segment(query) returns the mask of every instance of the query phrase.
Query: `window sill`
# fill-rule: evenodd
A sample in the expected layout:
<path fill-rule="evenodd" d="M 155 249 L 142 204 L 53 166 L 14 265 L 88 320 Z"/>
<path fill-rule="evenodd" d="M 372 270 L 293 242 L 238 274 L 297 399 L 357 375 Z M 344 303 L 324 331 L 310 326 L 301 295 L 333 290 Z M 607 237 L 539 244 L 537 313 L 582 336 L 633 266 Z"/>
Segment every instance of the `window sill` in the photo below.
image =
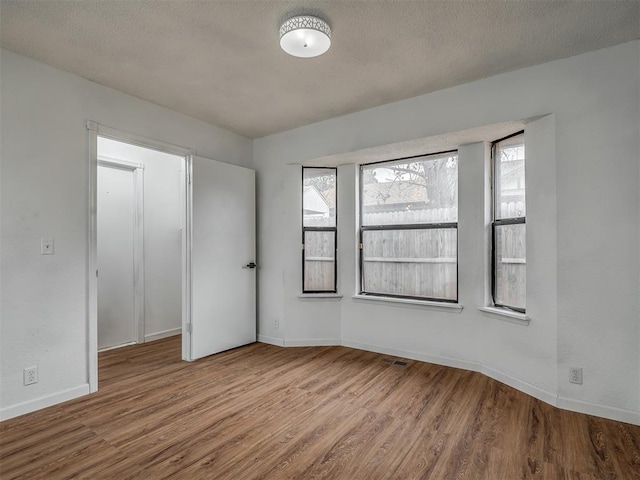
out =
<path fill-rule="evenodd" d="M 408 299 L 367 295 L 355 295 L 351 298 L 358 300 L 406 305 L 422 307 L 429 309 L 438 310 L 451 311 L 455 313 L 460 313 L 464 307 L 461 304 L 412 299 Z"/>
<path fill-rule="evenodd" d="M 326 299 L 341 300 L 343 297 L 343 295 L 338 293 L 305 293 L 300 295 L 299 293 L 298 298 L 305 300 L 312 299 Z"/>
<path fill-rule="evenodd" d="M 479 307 L 478 310 L 492 315 L 501 320 L 520 325 L 524 326 L 528 326 L 531 319 L 525 314 L 508 310 L 503 308 L 495 307 Z"/>

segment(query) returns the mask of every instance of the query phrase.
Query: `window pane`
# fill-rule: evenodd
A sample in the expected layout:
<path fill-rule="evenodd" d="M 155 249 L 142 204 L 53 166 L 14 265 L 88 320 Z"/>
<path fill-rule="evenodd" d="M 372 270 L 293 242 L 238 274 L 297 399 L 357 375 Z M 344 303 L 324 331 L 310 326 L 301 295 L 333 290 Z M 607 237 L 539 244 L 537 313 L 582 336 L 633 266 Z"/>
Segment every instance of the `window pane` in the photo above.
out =
<path fill-rule="evenodd" d="M 427 156 L 414 159 L 371 165 L 363 165 L 362 170 L 362 225 L 388 225 L 457 222 L 458 188 L 458 162 L 457 151 L 436 156 Z"/>
<path fill-rule="evenodd" d="M 329 168 L 309 168 L 305 167 L 303 170 L 303 227 L 315 226 L 332 227 L 336 226 L 336 170 Z"/>
<path fill-rule="evenodd" d="M 335 231 L 306 231 L 304 235 L 305 239 L 304 260 L 304 291 L 335 291 Z"/>
<path fill-rule="evenodd" d="M 440 229 L 392 230 L 363 230 L 363 280 L 362 290 L 366 293 L 387 294 L 453 300 L 457 300 L 457 228 Z"/>
<path fill-rule="evenodd" d="M 526 224 L 521 224 L 495 226 L 495 296 L 494 300 L 495 304 L 525 309 L 526 297 Z"/>
<path fill-rule="evenodd" d="M 524 134 L 500 142 L 496 145 L 495 178 L 495 219 L 526 217 L 525 186 L 525 157 Z"/>

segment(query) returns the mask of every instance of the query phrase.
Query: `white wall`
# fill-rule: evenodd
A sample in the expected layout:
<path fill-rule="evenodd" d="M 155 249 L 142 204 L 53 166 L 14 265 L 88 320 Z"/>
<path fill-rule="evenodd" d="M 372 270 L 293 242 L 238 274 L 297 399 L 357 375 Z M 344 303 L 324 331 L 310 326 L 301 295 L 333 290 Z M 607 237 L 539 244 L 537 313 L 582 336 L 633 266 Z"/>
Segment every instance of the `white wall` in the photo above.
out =
<path fill-rule="evenodd" d="M 342 342 L 481 370 L 550 401 L 559 395 L 559 405 L 638 423 L 640 412 L 640 198 L 640 128 L 640 42 L 634 42 L 486 79 L 274 135 L 255 142 L 6 51 L 0 57 L 2 113 L 1 176 L 1 372 L 0 415 L 4 418 L 45 406 L 88 391 L 86 287 L 87 283 L 88 145 L 87 120 L 197 150 L 200 155 L 245 166 L 257 168 L 259 235 L 259 327 L 262 338 L 282 344 Z M 538 192 L 538 207 L 529 212 L 528 300 L 532 319 L 529 327 L 510 324 L 476 310 L 486 291 L 478 242 L 460 239 L 461 313 L 352 300 L 355 289 L 355 167 L 339 167 L 339 287 L 344 299 L 300 299 L 300 170 L 289 163 L 551 113 L 537 128 L 538 139 L 528 143 L 527 150 L 554 151 L 537 169 L 528 165 L 528 192 Z M 470 145 L 461 150 L 461 186 L 460 230 L 477 239 L 487 235 L 480 229 L 478 204 L 483 145 Z M 22 368 L 38 364 L 41 382 L 33 386 L 22 387 Z M 584 367 L 584 386 L 570 385 L 567 380 L 569 366 Z M 56 238 L 56 255 L 39 256 L 41 236 Z M 538 231 L 529 236 L 537 213 Z"/>
<path fill-rule="evenodd" d="M 254 161 L 258 182 L 259 256 L 259 335 L 263 340 L 281 344 L 315 343 L 338 338 L 345 344 L 479 370 L 562 407 L 638 423 L 640 419 L 640 307 L 639 303 L 640 151 L 638 128 L 640 121 L 640 42 L 633 42 L 505 74 L 269 136 L 254 141 Z M 339 291 L 345 296 L 341 301 L 300 299 L 300 168 L 292 165 L 331 155 L 538 116 L 548 115 L 537 123 L 527 125 L 527 161 L 528 243 L 527 298 L 530 326 L 515 325 L 477 310 L 485 299 L 487 283 L 485 178 L 484 173 L 485 144 L 460 147 L 459 264 L 461 313 L 428 308 L 377 303 L 350 298 L 356 290 L 355 219 L 355 167 L 347 165 L 339 168 Z M 568 371 L 571 366 L 584 367 L 584 385 L 568 384 Z M 274 318 L 280 319 L 280 329 L 274 327 Z"/>
<path fill-rule="evenodd" d="M 1 231 L 2 293 L 0 343 L 1 376 L 0 415 L 4 418 L 32 410 L 88 392 L 87 331 L 87 279 L 89 184 L 89 135 L 84 124 L 89 120 L 147 137 L 196 150 L 202 156 L 249 167 L 252 160 L 252 142 L 248 139 L 12 53 L 2 49 L 0 53 L 0 97 L 2 102 L 1 149 Z M 22 368 L 33 365 L 39 366 L 39 383 L 26 387 L 22 385 Z M 55 237 L 55 256 L 40 256 L 40 237 Z"/>
<path fill-rule="evenodd" d="M 184 167 L 184 158 L 174 155 L 100 137 L 98 137 L 98 158 L 103 155 L 113 159 L 124 160 L 144 165 L 143 175 L 144 179 L 144 246 L 145 290 L 144 307 L 145 315 L 144 330 L 145 342 L 181 332 L 181 305 L 182 301 L 181 266 L 182 255 L 181 236 L 182 221 L 181 174 Z"/>

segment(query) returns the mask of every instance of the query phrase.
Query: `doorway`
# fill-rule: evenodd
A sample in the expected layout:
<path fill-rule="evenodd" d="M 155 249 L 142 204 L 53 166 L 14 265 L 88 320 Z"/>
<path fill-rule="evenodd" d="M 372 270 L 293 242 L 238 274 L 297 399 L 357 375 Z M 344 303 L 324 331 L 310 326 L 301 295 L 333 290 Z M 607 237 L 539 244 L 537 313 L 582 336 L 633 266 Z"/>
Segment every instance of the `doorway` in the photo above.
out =
<path fill-rule="evenodd" d="M 182 300 L 182 180 L 185 164 L 184 157 L 98 135 L 97 142 L 97 225 L 98 349 L 101 350 L 154 340 L 181 334 Z"/>
<path fill-rule="evenodd" d="M 134 160 L 144 164 L 144 261 L 144 307 L 142 341 L 148 341 L 182 333 L 182 359 L 189 361 L 256 341 L 255 253 L 255 172 L 251 169 L 198 156 L 195 151 L 87 121 L 89 137 L 90 206 L 88 220 L 87 297 L 88 343 L 88 375 L 90 392 L 98 391 L 98 229 L 98 146 L 109 142 L 119 147 L 155 155 L 155 161 Z M 152 181 L 152 165 L 156 164 L 158 155 L 172 157 L 179 166 L 178 194 L 172 194 L 158 182 Z M 148 193 L 154 188 L 162 204 L 155 214 L 147 206 Z M 152 220 L 161 220 L 171 235 L 161 235 L 161 230 L 152 229 Z M 175 282 L 173 289 L 155 288 L 162 281 Z M 120 161 L 130 157 L 107 153 L 100 147 L 102 157 L 114 156 Z M 168 254 L 167 244 L 179 247 L 179 256 Z M 150 326 L 158 318 L 169 318 L 170 324 Z M 151 261 L 151 249 L 157 253 L 162 262 Z M 165 295 L 168 290 L 179 297 Z M 157 265 L 171 265 L 171 270 Z M 157 242 L 164 237 L 166 242 Z"/>

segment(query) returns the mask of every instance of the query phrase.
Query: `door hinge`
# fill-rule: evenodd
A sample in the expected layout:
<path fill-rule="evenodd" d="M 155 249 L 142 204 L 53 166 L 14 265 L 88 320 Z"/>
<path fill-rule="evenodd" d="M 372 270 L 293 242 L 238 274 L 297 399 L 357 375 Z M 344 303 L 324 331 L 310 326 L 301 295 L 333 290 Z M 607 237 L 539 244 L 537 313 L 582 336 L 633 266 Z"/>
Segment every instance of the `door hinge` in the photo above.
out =
<path fill-rule="evenodd" d="M 192 175 L 191 171 L 188 170 L 187 173 L 187 179 L 189 186 L 192 182 Z"/>
<path fill-rule="evenodd" d="M 362 250 L 363 248 L 363 243 L 359 243 L 359 249 Z"/>
<path fill-rule="evenodd" d="M 96 278 L 98 278 L 98 268 L 96 271 Z"/>
<path fill-rule="evenodd" d="M 186 325 L 186 329 L 188 333 L 192 333 L 192 325 L 193 324 L 189 323 Z"/>

